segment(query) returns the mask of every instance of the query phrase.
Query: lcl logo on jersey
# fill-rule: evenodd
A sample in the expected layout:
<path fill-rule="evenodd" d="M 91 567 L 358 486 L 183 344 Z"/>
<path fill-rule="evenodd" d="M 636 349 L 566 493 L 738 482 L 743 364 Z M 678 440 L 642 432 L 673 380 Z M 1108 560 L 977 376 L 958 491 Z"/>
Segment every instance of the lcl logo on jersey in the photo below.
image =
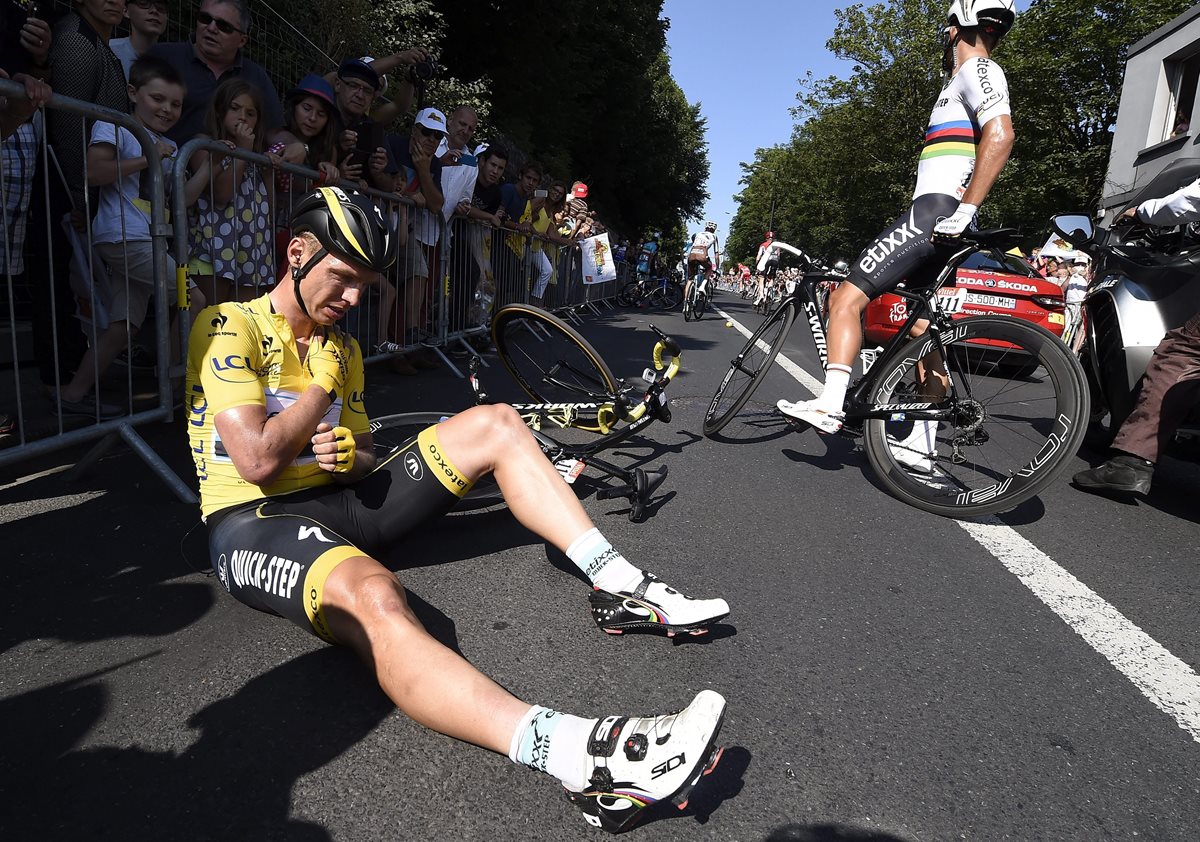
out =
<path fill-rule="evenodd" d="M 415 452 L 409 451 L 404 458 L 404 464 L 406 472 L 414 481 L 420 481 L 423 477 L 423 464 L 421 459 Z"/>

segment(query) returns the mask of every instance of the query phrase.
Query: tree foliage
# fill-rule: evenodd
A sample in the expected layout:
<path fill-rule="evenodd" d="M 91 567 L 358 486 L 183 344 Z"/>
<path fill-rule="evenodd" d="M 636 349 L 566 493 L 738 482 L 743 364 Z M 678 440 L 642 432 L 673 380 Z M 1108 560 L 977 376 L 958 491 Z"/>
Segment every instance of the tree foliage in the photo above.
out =
<path fill-rule="evenodd" d="M 589 201 L 613 227 L 633 235 L 655 228 L 664 230 L 702 209 L 708 172 L 705 125 L 697 104 L 690 104 L 672 77 L 664 41 L 669 22 L 661 18 L 661 0 L 595 0 L 587 4 L 566 4 L 539 0 L 511 3 L 490 0 L 478 3 L 437 3 L 450 29 L 442 51 L 442 62 L 463 78 L 487 77 L 491 82 L 492 125 L 564 180 L 583 179 L 592 187 Z"/>
<path fill-rule="evenodd" d="M 728 245 L 731 256 L 752 256 L 763 234 L 772 182 L 776 193 L 775 231 L 780 238 L 831 259 L 852 257 L 909 202 L 928 116 L 942 83 L 938 35 L 945 13 L 945 0 L 894 0 L 888 5 L 853 5 L 837 12 L 837 26 L 826 47 L 837 56 L 853 63 L 847 78 L 803 79 L 793 113 L 798 123 L 789 144 L 757 151 L 753 165 L 745 165 L 739 202 Z M 983 224 L 1017 225 L 1037 240 L 1052 213 L 1095 207 L 1103 186 L 1128 47 L 1193 5 L 1190 0 L 1034 0 L 994 55 L 1006 72 L 1012 97 L 1016 143 L 1012 157 L 982 211 Z"/>

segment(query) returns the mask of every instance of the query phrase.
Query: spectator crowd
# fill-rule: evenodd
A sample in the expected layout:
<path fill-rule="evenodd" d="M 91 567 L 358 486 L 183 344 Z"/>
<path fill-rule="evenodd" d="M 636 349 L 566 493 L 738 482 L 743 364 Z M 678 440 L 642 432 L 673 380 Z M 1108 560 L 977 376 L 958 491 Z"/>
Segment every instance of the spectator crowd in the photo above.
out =
<path fill-rule="evenodd" d="M 195 30 L 185 42 L 164 42 L 169 10 L 164 0 L 77 0 L 54 21 L 44 5 L 21 0 L 0 0 L 0 75 L 25 86 L 29 99 L 0 100 L 3 219 L 0 259 L 8 289 L 29 289 L 35 363 L 46 394 L 63 414 L 109 418 L 129 410 L 100 401 L 98 379 L 114 362 L 137 365 L 138 348 L 130 341 L 150 313 L 155 277 L 152 249 L 149 170 L 154 165 L 131 130 L 60 108 L 40 109 L 52 92 L 125 113 L 148 132 L 168 188 L 181 174 L 188 214 L 188 283 L 191 309 L 230 300 L 248 300 L 267 291 L 281 274 L 291 207 L 310 188 L 347 182 L 377 191 L 380 207 L 394 222 L 402 249 L 399 271 L 379 284 L 377 304 L 354 327 L 376 353 L 393 355 L 393 370 L 407 375 L 434 364 L 427 353 L 411 351 L 431 335 L 436 269 L 448 254 L 451 271 L 449 323 L 462 328 L 486 325 L 502 283 L 520 284 L 519 297 L 551 306 L 573 242 L 606 231 L 587 205 L 588 185 L 555 177 L 497 143 L 477 142 L 478 116 L 471 106 L 416 109 L 431 59 L 419 46 L 384 57 L 347 58 L 335 69 L 294 80 L 282 98 L 269 73 L 244 54 L 253 32 L 247 0 L 202 0 L 195 14 Z M 69 279 L 95 275 L 94 259 L 111 281 L 106 316 L 89 339 L 76 317 L 87 308 Z M 213 142 L 178 162 L 187 172 L 175 173 L 180 147 L 197 137 Z M 238 152 L 265 154 L 270 167 L 248 160 Z M 311 178 L 283 171 L 283 164 L 305 167 Z M 411 131 L 395 132 L 413 114 Z"/>

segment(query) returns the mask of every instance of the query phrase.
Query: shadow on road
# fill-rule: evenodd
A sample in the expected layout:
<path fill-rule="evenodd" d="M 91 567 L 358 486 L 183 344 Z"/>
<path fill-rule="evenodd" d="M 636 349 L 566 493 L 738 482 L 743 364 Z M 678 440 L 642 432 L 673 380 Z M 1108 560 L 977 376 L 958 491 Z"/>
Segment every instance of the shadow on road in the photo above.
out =
<path fill-rule="evenodd" d="M 788 824 L 776 828 L 765 838 L 764 842 L 910 842 L 907 839 L 885 832 L 836 823 L 803 825 L 799 824 Z"/>
<path fill-rule="evenodd" d="M 4 770 L 0 774 L 6 796 L 0 819 L 9 839 L 249 839 L 324 840 L 332 838 L 322 826 L 290 818 L 291 790 L 299 778 L 325 766 L 369 734 L 395 709 L 350 652 L 323 647 L 255 677 L 232 695 L 209 704 L 188 720 L 185 726 L 200 731 L 196 740 L 182 752 L 100 746 L 77 748 L 90 729 L 104 714 L 109 695 L 101 676 L 94 673 L 0 701 L 0 717 L 7 727 Z"/>

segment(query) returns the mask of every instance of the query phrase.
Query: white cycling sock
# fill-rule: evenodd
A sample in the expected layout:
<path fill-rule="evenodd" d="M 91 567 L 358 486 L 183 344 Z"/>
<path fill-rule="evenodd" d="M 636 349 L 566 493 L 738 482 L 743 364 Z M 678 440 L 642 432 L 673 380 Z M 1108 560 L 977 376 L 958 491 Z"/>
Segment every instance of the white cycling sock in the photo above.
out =
<path fill-rule="evenodd" d="M 938 426 L 938 422 L 930 420 L 918 420 L 914 422 L 912 433 L 901 442 L 904 447 L 926 454 L 933 453 L 936 449 L 936 433 Z"/>
<path fill-rule="evenodd" d="M 559 712 L 540 706 L 532 706 L 517 726 L 510 742 L 509 756 L 511 760 L 555 777 L 571 792 L 582 792 L 588 784 L 585 771 L 586 762 L 580 762 L 586 755 L 580 748 L 585 748 L 597 721 Z"/>
<path fill-rule="evenodd" d="M 815 407 L 827 412 L 842 412 L 851 372 L 851 368 L 842 364 L 830 363 L 827 368 L 825 385 L 821 394 L 814 403 Z"/>
<path fill-rule="evenodd" d="M 567 556 L 588 578 L 595 588 L 609 592 L 628 591 L 634 590 L 643 578 L 643 572 L 628 561 L 607 541 L 597 528 L 593 527 L 574 540 L 565 552 Z"/>

